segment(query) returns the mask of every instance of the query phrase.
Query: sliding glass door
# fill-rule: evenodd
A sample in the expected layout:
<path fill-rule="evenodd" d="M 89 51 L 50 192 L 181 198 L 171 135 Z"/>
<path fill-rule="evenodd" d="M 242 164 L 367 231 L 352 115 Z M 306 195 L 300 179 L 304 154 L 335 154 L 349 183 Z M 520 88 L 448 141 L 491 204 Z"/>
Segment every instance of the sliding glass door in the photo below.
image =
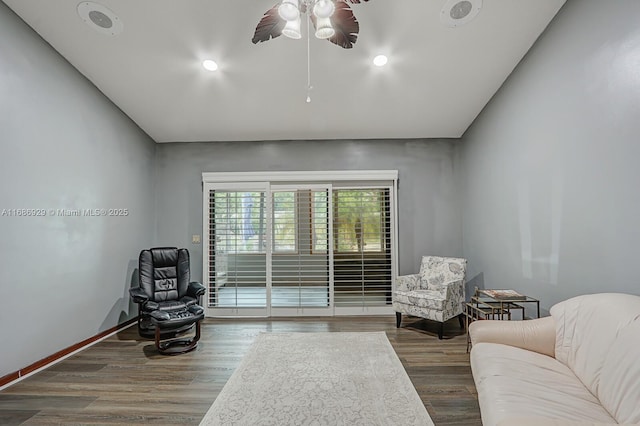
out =
<path fill-rule="evenodd" d="M 243 181 L 247 174 L 203 174 L 204 187 L 204 279 L 207 290 L 207 316 L 305 316 L 391 313 L 391 294 L 393 278 L 396 274 L 395 225 L 395 180 L 355 180 L 352 173 L 348 175 L 351 179 L 304 182 L 304 176 L 293 171 L 291 177 L 281 171 L 275 180 L 260 182 Z M 332 172 L 325 172 L 329 178 Z"/>
<path fill-rule="evenodd" d="M 330 188 L 326 186 L 320 187 L 305 187 L 276 185 L 271 188 L 273 218 L 272 224 L 271 283 L 271 315 L 331 315 L 332 300 L 331 283 L 331 262 L 329 238 L 330 232 L 330 216 L 329 206 Z"/>
<path fill-rule="evenodd" d="M 390 188 L 378 187 L 358 188 L 335 188 L 333 192 L 334 231 L 333 235 L 334 281 L 335 307 L 338 312 L 349 313 L 360 307 L 370 310 L 380 307 L 384 308 L 391 303 L 392 257 L 392 239 L 390 199 Z"/>
<path fill-rule="evenodd" d="M 228 185 L 221 189 L 208 189 L 207 194 L 209 202 L 207 216 L 208 220 L 207 245 L 207 257 L 208 307 L 216 310 L 222 315 L 266 316 L 268 312 L 267 271 L 267 215 L 265 198 L 267 193 L 266 188 L 248 186 L 235 189 Z"/>

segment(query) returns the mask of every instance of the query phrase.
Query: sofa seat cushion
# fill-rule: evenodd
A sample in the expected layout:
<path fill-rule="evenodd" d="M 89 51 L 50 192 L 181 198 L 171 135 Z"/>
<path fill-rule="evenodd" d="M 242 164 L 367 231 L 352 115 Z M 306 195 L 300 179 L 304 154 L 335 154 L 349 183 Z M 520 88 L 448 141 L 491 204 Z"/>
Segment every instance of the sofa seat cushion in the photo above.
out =
<path fill-rule="evenodd" d="M 422 308 L 438 310 L 444 310 L 446 300 L 437 292 L 431 290 L 421 289 L 420 290 L 406 291 L 394 291 L 394 300 L 400 303 L 416 306 Z"/>
<path fill-rule="evenodd" d="M 530 417 L 590 422 L 617 423 L 567 366 L 552 357 L 510 346 L 493 343 L 479 343 L 474 345 L 471 354 L 471 364 L 484 426 L 496 425 L 502 420 L 512 417 Z"/>

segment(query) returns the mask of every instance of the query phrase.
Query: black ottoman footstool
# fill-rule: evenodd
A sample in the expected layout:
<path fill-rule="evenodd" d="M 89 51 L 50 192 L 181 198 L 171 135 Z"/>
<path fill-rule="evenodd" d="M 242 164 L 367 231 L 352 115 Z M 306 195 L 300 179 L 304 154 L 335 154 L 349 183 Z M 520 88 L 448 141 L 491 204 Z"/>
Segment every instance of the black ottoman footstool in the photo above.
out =
<path fill-rule="evenodd" d="M 188 352 L 195 349 L 200 338 L 200 322 L 204 317 L 204 309 L 198 305 L 192 305 L 184 308 L 173 310 L 157 310 L 150 312 L 149 316 L 155 327 L 155 343 L 156 347 L 161 354 L 172 355 Z M 195 336 L 188 338 L 175 338 L 161 342 L 161 335 L 163 332 L 182 328 L 182 327 L 195 324 Z"/>

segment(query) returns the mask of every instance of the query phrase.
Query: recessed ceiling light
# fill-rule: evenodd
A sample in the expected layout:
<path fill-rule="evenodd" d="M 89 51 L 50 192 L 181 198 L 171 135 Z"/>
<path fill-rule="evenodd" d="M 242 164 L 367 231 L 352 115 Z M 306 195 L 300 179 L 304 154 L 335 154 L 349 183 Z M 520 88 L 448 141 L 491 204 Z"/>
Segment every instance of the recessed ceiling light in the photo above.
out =
<path fill-rule="evenodd" d="M 388 63 L 388 58 L 384 55 L 377 55 L 373 60 L 374 65 L 381 67 Z"/>
<path fill-rule="evenodd" d="M 106 35 L 113 36 L 120 34 L 123 30 L 124 25 L 121 19 L 112 11 L 106 7 L 98 3 L 85 1 L 78 4 L 77 11 L 82 20 L 93 29 Z"/>
<path fill-rule="evenodd" d="M 212 60 L 208 59 L 202 62 L 202 65 L 206 70 L 211 71 L 216 71 L 218 68 L 218 66 L 216 62 Z"/>

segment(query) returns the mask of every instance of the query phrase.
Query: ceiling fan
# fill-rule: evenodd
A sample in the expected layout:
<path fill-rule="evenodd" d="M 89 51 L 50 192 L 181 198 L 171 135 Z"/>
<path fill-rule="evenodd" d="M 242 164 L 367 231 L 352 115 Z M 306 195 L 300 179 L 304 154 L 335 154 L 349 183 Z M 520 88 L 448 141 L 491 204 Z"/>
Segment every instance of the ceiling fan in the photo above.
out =
<path fill-rule="evenodd" d="M 298 39 L 302 37 L 300 29 L 302 17 L 308 16 L 315 30 L 315 36 L 320 39 L 325 39 L 345 49 L 352 48 L 356 42 L 359 31 L 359 24 L 349 4 L 358 4 L 369 0 L 283 0 L 266 12 L 258 24 L 251 42 L 255 44 L 278 37 L 282 34 L 290 38 Z"/>

